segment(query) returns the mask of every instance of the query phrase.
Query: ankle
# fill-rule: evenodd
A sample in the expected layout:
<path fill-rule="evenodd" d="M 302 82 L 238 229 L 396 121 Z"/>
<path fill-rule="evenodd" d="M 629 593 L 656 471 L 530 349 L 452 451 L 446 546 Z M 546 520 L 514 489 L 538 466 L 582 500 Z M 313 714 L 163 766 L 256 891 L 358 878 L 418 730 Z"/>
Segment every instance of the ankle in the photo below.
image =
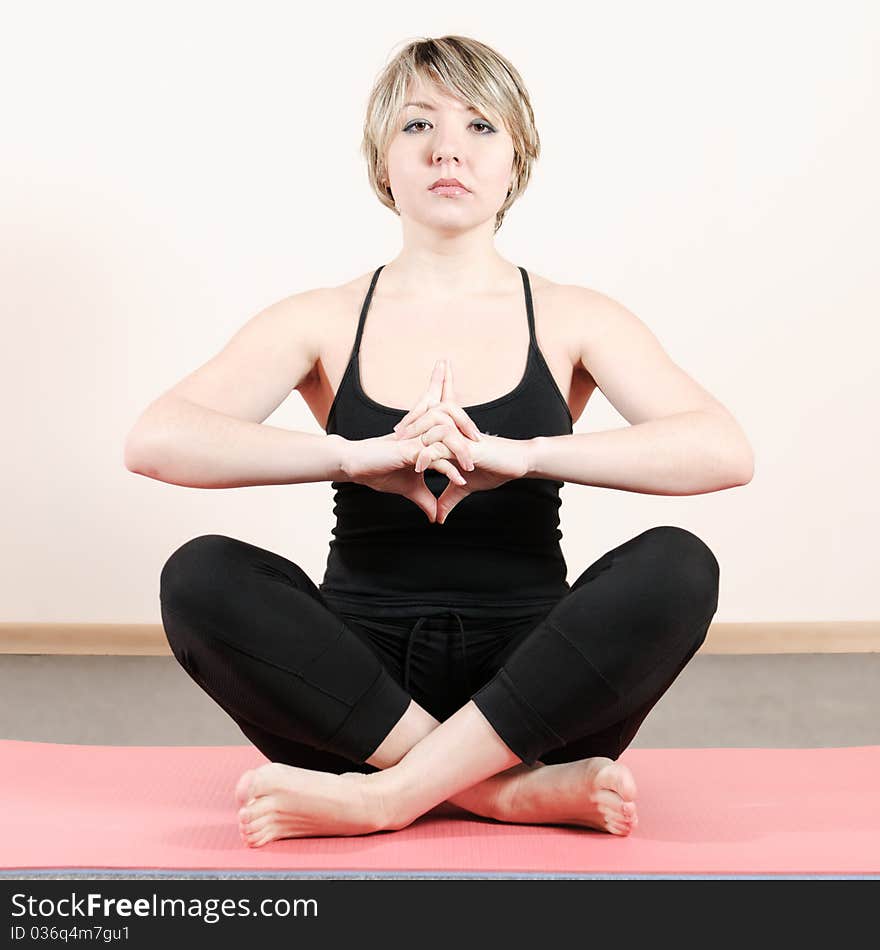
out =
<path fill-rule="evenodd" d="M 364 789 L 368 799 L 368 806 L 375 822 L 377 831 L 390 830 L 399 830 L 410 824 L 416 816 L 409 815 L 405 806 L 406 800 L 402 783 L 403 775 L 399 765 L 395 765 L 381 771 L 365 776 L 367 780 L 364 784 Z"/>
<path fill-rule="evenodd" d="M 504 781 L 499 787 L 496 799 L 496 806 L 499 813 L 498 820 L 504 820 L 516 814 L 522 808 L 524 800 L 529 796 L 529 788 L 531 780 L 531 774 L 539 769 L 546 768 L 545 763 L 537 762 L 532 766 L 522 763 L 503 773 Z"/>

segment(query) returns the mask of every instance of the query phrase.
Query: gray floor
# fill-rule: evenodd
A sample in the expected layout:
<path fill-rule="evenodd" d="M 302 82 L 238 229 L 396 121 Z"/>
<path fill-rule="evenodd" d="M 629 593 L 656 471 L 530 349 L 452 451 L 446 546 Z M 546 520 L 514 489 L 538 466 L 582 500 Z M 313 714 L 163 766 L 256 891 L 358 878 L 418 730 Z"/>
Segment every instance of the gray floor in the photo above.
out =
<path fill-rule="evenodd" d="M 822 747 L 880 745 L 880 653 L 853 654 L 697 655 L 652 710 L 630 748 L 696 747 Z M 1 655 L 0 660 L 1 738 L 79 744 L 148 745 L 248 745 L 237 725 L 189 678 L 172 657 L 47 656 Z M 28 875 L 15 873 L 15 879 L 188 879 L 205 875 L 146 871 L 103 874 L 69 871 Z M 333 878 L 368 879 L 377 875 L 339 872 Z M 265 879 L 302 878 L 302 874 L 246 875 Z M 217 879 L 231 879 L 245 875 L 219 872 L 207 876 Z"/>
<path fill-rule="evenodd" d="M 880 745 L 880 653 L 840 654 L 697 655 L 646 718 L 630 748 L 695 747 L 821 747 Z M 172 657 L 51 656 L 0 655 L 0 738 L 80 744 L 151 745 L 248 745 L 235 723 L 187 675 Z"/>

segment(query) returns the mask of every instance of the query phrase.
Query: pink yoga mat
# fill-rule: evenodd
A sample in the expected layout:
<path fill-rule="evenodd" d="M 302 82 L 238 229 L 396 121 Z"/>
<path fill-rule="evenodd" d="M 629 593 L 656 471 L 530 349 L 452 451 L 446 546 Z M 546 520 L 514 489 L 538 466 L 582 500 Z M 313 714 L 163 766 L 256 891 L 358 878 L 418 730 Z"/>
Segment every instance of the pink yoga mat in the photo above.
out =
<path fill-rule="evenodd" d="M 638 787 L 639 827 L 627 838 L 582 828 L 493 823 L 440 804 L 404 830 L 356 837 L 285 839 L 249 850 L 239 838 L 234 787 L 242 772 L 268 761 L 252 746 L 198 747 L 111 747 L 0 740 L 0 870 L 85 869 L 341 872 L 471 874 L 494 872 L 515 874 L 682 875 L 874 875 L 880 873 L 880 746 L 813 749 L 628 749 L 619 759 L 632 770 Z"/>

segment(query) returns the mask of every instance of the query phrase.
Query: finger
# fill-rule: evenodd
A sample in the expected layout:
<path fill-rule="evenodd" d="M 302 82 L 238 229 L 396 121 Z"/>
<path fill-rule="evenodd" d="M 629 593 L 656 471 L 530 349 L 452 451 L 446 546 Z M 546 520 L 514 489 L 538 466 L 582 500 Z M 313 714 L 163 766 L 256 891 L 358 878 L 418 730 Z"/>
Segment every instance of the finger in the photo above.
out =
<path fill-rule="evenodd" d="M 401 420 L 398 424 L 394 426 L 392 437 L 399 440 L 412 438 L 424 431 L 426 427 L 424 418 L 428 410 L 426 405 L 421 414 L 416 413 L 417 406 Z M 421 429 L 414 428 L 418 422 L 422 423 Z"/>
<path fill-rule="evenodd" d="M 415 464 L 415 472 L 420 473 L 431 467 L 445 475 L 451 480 L 461 485 L 466 485 L 467 481 L 458 469 L 449 459 L 449 448 L 440 441 L 426 447 L 420 452 Z"/>
<path fill-rule="evenodd" d="M 420 440 L 425 446 L 444 446 L 449 454 L 444 456 L 454 455 L 462 469 L 473 472 L 475 466 L 468 439 L 461 435 L 453 423 L 449 421 L 439 423 L 428 428 L 418 436 Z"/>
<path fill-rule="evenodd" d="M 451 361 L 447 360 L 445 364 L 444 380 L 441 395 L 441 400 L 455 401 L 454 385 L 453 381 Z"/>
<path fill-rule="evenodd" d="M 469 447 L 469 440 L 463 436 L 453 424 L 441 424 L 429 430 L 422 439 L 428 444 L 440 443 L 445 445 L 456 458 L 462 469 L 466 471 L 473 471 L 475 467 L 472 453 Z"/>
<path fill-rule="evenodd" d="M 443 406 L 453 417 L 463 433 L 478 441 L 480 440 L 480 432 L 463 408 L 458 405 L 458 400 L 455 393 L 452 361 L 448 360 L 444 380 L 444 385 L 441 405 L 450 402 L 450 406 Z"/>
<path fill-rule="evenodd" d="M 428 389 L 429 404 L 433 406 L 441 401 L 447 364 L 446 359 L 440 359 L 435 366 Z"/>
<path fill-rule="evenodd" d="M 453 459 L 457 466 L 457 470 L 462 470 L 466 472 L 472 472 L 476 467 L 473 462 L 463 462 L 452 450 L 445 442 L 432 442 L 428 448 L 434 450 L 429 460 L 433 462 L 445 459 Z M 467 485 L 467 479 L 462 483 Z M 443 454 L 438 455 L 438 452 Z"/>
<path fill-rule="evenodd" d="M 436 498 L 424 482 L 419 480 L 414 490 L 406 496 L 423 511 L 430 522 L 433 523 L 436 521 Z"/>
<path fill-rule="evenodd" d="M 444 360 L 439 360 L 435 362 L 430 384 L 427 391 L 415 406 L 393 427 L 395 431 L 399 431 L 413 420 L 424 413 L 427 409 L 440 401 L 440 394 L 442 394 L 442 384 L 444 371 Z M 435 392 L 437 397 L 432 398 Z"/>
<path fill-rule="evenodd" d="M 475 466 L 473 455 L 469 446 L 469 440 L 462 435 L 455 427 L 448 427 L 443 440 L 446 445 L 451 447 L 459 463 L 465 471 L 473 471 Z"/>
<path fill-rule="evenodd" d="M 447 362 L 447 367 L 444 377 L 441 401 L 432 408 L 444 409 L 451 416 L 462 433 L 476 441 L 481 441 L 481 434 L 479 429 L 471 419 L 464 409 L 458 405 L 455 397 L 451 362 Z M 409 413 L 394 427 L 394 431 L 404 437 L 410 437 L 418 433 L 410 432 L 403 436 L 404 430 L 420 415 L 417 411 L 423 403 L 421 403 Z M 422 412 L 427 410 L 427 405 Z"/>
<path fill-rule="evenodd" d="M 410 439 L 418 437 L 438 423 L 441 417 L 438 413 L 430 409 L 426 409 L 424 413 L 410 421 L 407 425 L 402 426 L 395 434 L 395 438 L 402 440 Z"/>
<path fill-rule="evenodd" d="M 452 360 L 448 360 L 445 379 L 446 383 L 443 388 L 443 401 L 449 400 L 452 405 L 447 409 L 458 424 L 464 434 L 469 435 L 473 439 L 480 441 L 480 430 L 476 427 L 468 414 L 458 404 L 458 399 L 455 394 L 455 385 L 452 374 Z"/>
<path fill-rule="evenodd" d="M 416 437 L 443 421 L 443 417 L 447 417 L 453 425 L 467 437 L 475 441 L 482 441 L 482 434 L 464 410 L 455 404 L 448 404 L 444 401 L 440 403 L 431 410 L 426 410 L 421 417 L 417 417 L 397 430 L 391 438 L 403 439 Z"/>
<path fill-rule="evenodd" d="M 449 459 L 451 456 L 451 452 L 442 441 L 437 441 L 426 446 L 423 442 L 418 451 L 414 465 L 416 473 L 420 473 L 426 468 L 431 466 L 433 462 L 442 459 Z"/>
<path fill-rule="evenodd" d="M 441 399 L 445 364 L 445 360 L 438 360 L 434 366 L 430 383 L 426 392 L 418 403 L 399 424 L 401 428 L 414 418 L 419 416 L 439 403 Z"/>
<path fill-rule="evenodd" d="M 446 405 L 445 401 L 439 404 L 436 408 L 446 411 L 455 421 L 460 431 L 470 438 L 480 442 L 482 437 L 479 429 L 462 407 L 454 403 Z"/>
<path fill-rule="evenodd" d="M 463 492 L 454 485 L 450 483 L 436 500 L 436 523 L 443 524 L 450 513 L 467 493 Z"/>
<path fill-rule="evenodd" d="M 444 459 L 437 459 L 431 463 L 429 467 L 433 468 L 446 475 L 452 483 L 463 486 L 467 484 L 467 481 L 457 468 L 449 461 Z"/>

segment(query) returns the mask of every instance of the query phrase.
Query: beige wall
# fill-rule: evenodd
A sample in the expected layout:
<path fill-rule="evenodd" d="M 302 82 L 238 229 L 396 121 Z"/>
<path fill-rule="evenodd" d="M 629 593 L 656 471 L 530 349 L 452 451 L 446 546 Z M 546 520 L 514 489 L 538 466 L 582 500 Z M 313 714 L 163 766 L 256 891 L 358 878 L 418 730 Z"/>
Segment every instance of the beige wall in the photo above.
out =
<path fill-rule="evenodd" d="M 413 5 L 392 1 L 380 16 L 351 8 L 343 34 L 337 8 L 324 6 L 307 28 L 281 5 L 241 6 L 237 15 L 210 5 L 161 8 L 106 4 L 20 8 L 0 59 L 5 115 L 0 130 L 0 276 L 2 280 L 3 532 L 0 621 L 158 622 L 158 573 L 169 554 L 186 539 L 204 533 L 226 533 L 283 553 L 320 581 L 332 522 L 329 483 L 202 491 L 159 483 L 126 471 L 121 457 L 125 435 L 147 402 L 211 356 L 253 312 L 290 293 L 343 282 L 392 258 L 399 248 L 400 222 L 371 197 L 357 149 L 369 84 L 395 43 L 411 37 L 457 32 L 485 39 L 514 61 L 531 90 L 544 150 L 528 193 L 509 214 L 496 242 L 505 257 L 555 281 L 593 286 L 623 302 L 654 330 L 672 357 L 734 412 L 756 449 L 756 475 L 748 486 L 691 497 L 652 496 L 569 484 L 563 490 L 562 526 L 570 582 L 607 549 L 654 524 L 681 524 L 708 541 L 722 565 L 718 621 L 877 620 L 878 456 L 878 189 L 880 100 L 875 58 L 880 20 L 877 4 L 629 4 L 541 5 L 542 18 L 510 17 L 508 4 L 444 5 L 444 17 L 413 16 Z M 311 432 L 321 431 L 296 392 L 267 422 Z M 598 393 L 574 431 L 587 432 L 626 424 Z"/>

